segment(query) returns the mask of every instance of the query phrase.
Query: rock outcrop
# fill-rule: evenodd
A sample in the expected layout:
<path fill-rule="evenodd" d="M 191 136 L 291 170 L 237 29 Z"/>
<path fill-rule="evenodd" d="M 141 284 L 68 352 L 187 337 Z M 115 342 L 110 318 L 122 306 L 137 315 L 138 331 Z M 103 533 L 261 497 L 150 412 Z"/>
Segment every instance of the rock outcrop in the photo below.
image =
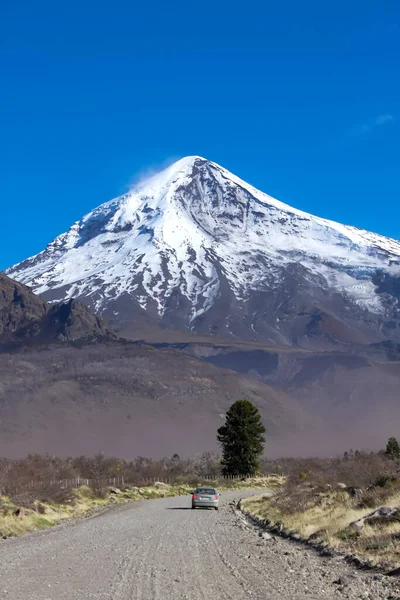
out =
<path fill-rule="evenodd" d="M 48 304 L 34 294 L 30 288 L 11 279 L 4 274 L 0 274 L 0 340 L 2 344 L 12 343 L 62 341 L 74 341 L 79 339 L 112 338 L 116 337 L 106 323 L 104 319 L 92 313 L 88 307 L 73 300 L 64 303 Z"/>

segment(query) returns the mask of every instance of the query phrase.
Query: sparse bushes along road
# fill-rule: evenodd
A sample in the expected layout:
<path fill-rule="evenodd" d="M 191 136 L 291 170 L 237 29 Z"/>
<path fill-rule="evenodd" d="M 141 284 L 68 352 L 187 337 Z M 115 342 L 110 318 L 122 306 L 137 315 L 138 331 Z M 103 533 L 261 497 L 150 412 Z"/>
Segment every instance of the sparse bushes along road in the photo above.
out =
<path fill-rule="evenodd" d="M 363 562 L 389 570 L 400 565 L 400 550 L 397 543 L 400 538 L 400 461 L 384 451 L 376 454 L 349 451 L 342 458 L 328 459 L 288 459 L 280 461 L 279 470 L 285 474 L 285 484 L 271 497 L 257 497 L 244 502 L 243 509 L 269 522 L 270 526 L 312 542 L 322 547 L 328 546 L 351 556 Z"/>
<path fill-rule="evenodd" d="M 400 537 L 400 459 L 388 448 L 395 449 L 395 443 L 389 441 L 386 449 L 378 453 L 345 452 L 343 457 L 326 459 L 310 458 L 306 459 L 292 458 L 260 462 L 258 476 L 254 478 L 239 476 L 231 478 L 223 477 L 221 470 L 221 457 L 207 452 L 192 460 L 180 458 L 178 454 L 159 460 L 140 457 L 130 461 L 98 454 L 92 458 L 84 456 L 64 459 L 48 456 L 33 455 L 21 460 L 0 459 L 0 537 L 38 526 L 48 526 L 61 519 L 116 502 L 189 493 L 191 489 L 206 481 L 221 490 L 278 487 L 277 493 L 268 498 L 253 499 L 249 510 L 302 537 L 364 556 L 376 563 L 400 564 L 400 553 L 397 549 L 397 541 Z M 364 520 L 369 514 L 385 506 L 396 510 L 377 518 Z"/>
<path fill-rule="evenodd" d="M 48 456 L 32 455 L 20 460 L 0 459 L 0 493 L 7 494 L 17 502 L 22 503 L 37 499 L 39 491 L 48 500 L 57 501 L 63 494 L 63 488 L 73 488 L 86 483 L 95 491 L 113 485 L 126 485 L 143 486 L 155 481 L 162 481 L 170 483 L 194 483 L 203 478 L 218 478 L 220 474 L 220 460 L 217 454 L 206 453 L 194 460 L 181 459 L 178 455 L 160 460 L 154 460 L 142 457 L 129 461 L 114 457 L 106 457 L 100 453 L 93 457 L 82 456 L 64 459 Z"/>
<path fill-rule="evenodd" d="M 262 489 L 282 484 L 282 478 L 279 474 L 268 477 L 246 478 L 223 478 L 220 472 L 220 456 L 207 453 L 193 460 L 181 459 L 178 455 L 157 461 L 140 457 L 132 461 L 104 457 L 101 453 L 95 456 L 64 459 L 35 455 L 22 460 L 0 460 L 0 539 L 20 534 L 33 529 L 50 527 L 58 521 L 87 514 L 94 510 L 123 502 L 188 494 L 200 484 L 207 482 L 220 490 L 251 489 Z"/>

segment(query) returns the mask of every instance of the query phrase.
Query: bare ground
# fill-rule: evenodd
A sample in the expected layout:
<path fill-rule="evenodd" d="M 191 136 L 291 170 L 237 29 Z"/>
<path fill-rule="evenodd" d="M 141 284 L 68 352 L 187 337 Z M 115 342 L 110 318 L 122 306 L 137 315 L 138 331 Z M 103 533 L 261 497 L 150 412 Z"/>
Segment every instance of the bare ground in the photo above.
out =
<path fill-rule="evenodd" d="M 400 598 L 398 581 L 369 573 L 356 572 L 341 560 L 322 558 L 312 551 L 278 538 L 264 540 L 229 503 L 254 492 L 230 492 L 223 495 L 219 512 L 208 510 L 190 510 L 190 496 L 134 503 L 116 508 L 96 517 L 41 533 L 30 534 L 21 539 L 4 541 L 0 546 L 0 596 L 12 600 L 138 600 L 183 599 L 198 600 L 211 597 L 240 600 L 247 598 L 288 600 L 338 598 L 382 600 Z"/>

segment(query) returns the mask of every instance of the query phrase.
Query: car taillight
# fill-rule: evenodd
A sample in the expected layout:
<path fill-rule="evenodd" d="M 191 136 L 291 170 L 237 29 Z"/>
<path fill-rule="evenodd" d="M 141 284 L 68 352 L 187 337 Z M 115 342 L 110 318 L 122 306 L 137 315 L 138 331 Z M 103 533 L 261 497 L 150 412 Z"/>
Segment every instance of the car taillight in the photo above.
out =
<path fill-rule="evenodd" d="M 215 495 L 214 498 L 216 500 L 218 500 L 218 495 Z"/>
<path fill-rule="evenodd" d="M 196 500 L 197 498 L 197 494 L 193 494 L 193 500 Z"/>

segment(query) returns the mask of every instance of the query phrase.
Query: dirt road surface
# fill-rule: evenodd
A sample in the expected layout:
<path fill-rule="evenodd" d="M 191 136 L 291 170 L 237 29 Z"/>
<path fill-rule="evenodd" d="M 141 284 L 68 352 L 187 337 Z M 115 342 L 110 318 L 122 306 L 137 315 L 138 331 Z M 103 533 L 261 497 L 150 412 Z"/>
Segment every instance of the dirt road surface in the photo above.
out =
<path fill-rule="evenodd" d="M 223 493 L 219 510 L 190 510 L 190 497 L 185 497 L 130 503 L 85 520 L 21 538 L 0 542 L 0 598 L 11 600 L 176 600 L 180 599 L 197 600 L 211 599 L 226 600 L 260 599 L 271 600 L 314 600 L 343 598 L 379 600 L 400 598 L 396 580 L 371 573 L 356 572 L 342 560 L 322 558 L 312 551 L 277 537 L 267 540 L 259 536 L 260 532 L 248 525 L 229 503 L 253 492 Z"/>

